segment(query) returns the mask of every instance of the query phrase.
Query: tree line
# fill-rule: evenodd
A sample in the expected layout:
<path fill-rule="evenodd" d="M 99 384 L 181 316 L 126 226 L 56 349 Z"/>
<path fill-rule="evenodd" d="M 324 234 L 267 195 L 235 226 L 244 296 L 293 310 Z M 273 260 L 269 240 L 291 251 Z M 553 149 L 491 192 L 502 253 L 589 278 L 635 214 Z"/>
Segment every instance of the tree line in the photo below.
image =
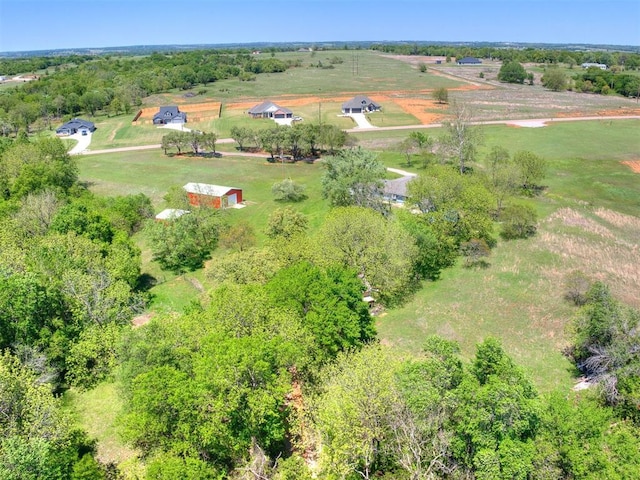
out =
<path fill-rule="evenodd" d="M 468 56 L 495 59 L 505 62 L 514 61 L 522 63 L 553 64 L 565 63 L 571 66 L 580 65 L 584 63 L 601 63 L 610 67 L 616 65 L 630 70 L 634 70 L 640 67 L 640 54 L 636 52 L 595 49 L 590 51 L 527 47 L 523 48 L 509 48 L 482 46 L 483 47 L 444 45 L 394 44 L 373 44 L 370 49 L 390 53 L 409 55 L 442 56 L 449 58 L 462 58 Z"/>
<path fill-rule="evenodd" d="M 19 85 L 6 91 L 0 98 L 0 135 L 15 134 L 20 128 L 25 130 L 50 128 L 53 120 L 82 114 L 94 116 L 99 112 L 110 114 L 130 113 L 134 108 L 140 106 L 144 97 L 176 88 L 186 90 L 199 85 L 205 86 L 218 80 L 237 77 L 243 80 L 251 80 L 258 74 L 284 71 L 297 64 L 273 58 L 257 58 L 249 53 L 237 52 L 229 53 L 213 50 L 200 50 L 170 54 L 155 53 L 142 58 L 124 57 L 102 57 L 80 56 L 59 57 L 52 63 L 38 59 L 32 59 L 27 64 L 24 59 L 5 60 L 3 64 L 10 65 L 14 62 L 22 68 L 29 66 L 54 67 L 54 72 L 39 74 L 39 78 Z"/>

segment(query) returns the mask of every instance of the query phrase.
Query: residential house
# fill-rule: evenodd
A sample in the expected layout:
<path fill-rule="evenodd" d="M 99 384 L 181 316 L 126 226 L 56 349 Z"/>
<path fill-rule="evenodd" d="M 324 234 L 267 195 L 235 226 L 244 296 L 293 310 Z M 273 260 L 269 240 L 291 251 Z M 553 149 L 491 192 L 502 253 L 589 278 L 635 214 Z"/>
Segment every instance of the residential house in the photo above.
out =
<path fill-rule="evenodd" d="M 276 104 L 272 102 L 267 100 L 260 104 L 255 106 L 248 111 L 248 114 L 252 116 L 252 118 L 265 118 L 280 119 L 293 118 L 293 112 L 287 108 L 281 107 Z"/>
<path fill-rule="evenodd" d="M 408 198 L 407 187 L 408 183 L 416 177 L 412 176 L 404 176 L 399 178 L 391 180 L 385 180 L 383 187 L 383 198 L 389 202 L 401 204 L 405 202 Z"/>
<path fill-rule="evenodd" d="M 473 57 L 464 57 L 460 59 L 455 62 L 459 65 L 478 65 L 483 63 L 480 59 Z"/>
<path fill-rule="evenodd" d="M 61 126 L 56 130 L 56 134 L 60 136 L 65 136 L 72 135 L 77 133 L 81 133 L 81 135 L 87 135 L 92 132 L 96 130 L 94 123 L 89 121 L 78 118 L 74 118 Z"/>
<path fill-rule="evenodd" d="M 366 96 L 358 95 L 352 99 L 342 104 L 342 114 L 349 114 L 371 112 L 377 111 L 381 110 L 381 106 Z"/>
<path fill-rule="evenodd" d="M 187 114 L 184 112 L 180 112 L 177 106 L 161 106 L 159 112 L 154 115 L 153 120 L 153 124 L 160 125 L 169 124 L 171 123 L 176 124 L 180 124 L 187 123 Z"/>
<path fill-rule="evenodd" d="M 182 187 L 187 193 L 190 205 L 195 206 L 204 206 L 218 209 L 232 207 L 237 204 L 242 203 L 243 199 L 242 197 L 243 193 L 241 188 L 198 183 L 188 183 Z"/>

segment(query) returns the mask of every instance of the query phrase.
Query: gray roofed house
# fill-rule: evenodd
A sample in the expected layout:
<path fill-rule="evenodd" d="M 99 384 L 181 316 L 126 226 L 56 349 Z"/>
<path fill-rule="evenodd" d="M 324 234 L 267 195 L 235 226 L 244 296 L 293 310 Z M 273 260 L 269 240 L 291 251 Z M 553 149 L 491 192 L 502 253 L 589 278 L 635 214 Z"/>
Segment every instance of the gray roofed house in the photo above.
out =
<path fill-rule="evenodd" d="M 251 108 L 247 113 L 254 118 L 277 118 L 281 119 L 293 117 L 293 112 L 285 107 L 281 107 L 276 104 L 272 102 L 267 100 L 258 105 Z"/>
<path fill-rule="evenodd" d="M 159 112 L 154 115 L 153 120 L 153 124 L 160 124 L 160 125 L 172 123 L 178 123 L 178 124 L 187 122 L 187 114 L 183 112 L 180 112 L 177 106 L 161 106 Z"/>
<path fill-rule="evenodd" d="M 464 57 L 455 62 L 459 65 L 475 65 L 482 64 L 482 62 L 480 59 L 473 57 Z"/>
<path fill-rule="evenodd" d="M 78 118 L 74 118 L 61 126 L 56 130 L 56 135 L 72 135 L 79 132 L 83 135 L 87 135 L 87 134 L 96 130 L 94 123 L 83 119 Z"/>
<path fill-rule="evenodd" d="M 392 202 L 403 203 L 408 198 L 407 187 L 408 183 L 416 177 L 412 176 L 404 176 L 399 178 L 391 180 L 385 180 L 383 188 L 383 196 L 385 200 Z"/>
<path fill-rule="evenodd" d="M 370 112 L 377 111 L 381 110 L 381 106 L 366 96 L 358 95 L 352 99 L 342 104 L 342 114 L 348 114 Z"/>

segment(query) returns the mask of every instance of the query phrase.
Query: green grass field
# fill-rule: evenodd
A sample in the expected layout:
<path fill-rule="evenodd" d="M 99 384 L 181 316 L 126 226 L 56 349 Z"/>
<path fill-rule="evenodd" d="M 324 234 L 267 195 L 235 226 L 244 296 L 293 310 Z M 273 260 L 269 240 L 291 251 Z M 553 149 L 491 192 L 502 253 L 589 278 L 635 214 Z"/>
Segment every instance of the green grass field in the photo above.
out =
<path fill-rule="evenodd" d="M 291 68 L 284 72 L 258 75 L 255 81 L 242 82 L 237 79 L 221 80 L 207 87 L 211 96 L 217 99 L 267 98 L 284 94 L 299 95 L 311 95 L 329 98 L 337 93 L 359 93 L 389 91 L 412 91 L 444 87 L 451 88 L 464 83 L 427 73 L 420 73 L 418 69 L 406 63 L 386 57 L 371 51 L 338 51 L 296 52 L 288 52 L 276 53 L 275 58 L 286 60 L 301 60 L 303 66 Z M 319 64 L 329 65 L 329 59 L 334 57 L 342 59 L 343 63 L 333 65 L 333 69 L 323 69 L 310 66 Z M 259 58 L 266 58 L 269 54 L 263 53 Z"/>

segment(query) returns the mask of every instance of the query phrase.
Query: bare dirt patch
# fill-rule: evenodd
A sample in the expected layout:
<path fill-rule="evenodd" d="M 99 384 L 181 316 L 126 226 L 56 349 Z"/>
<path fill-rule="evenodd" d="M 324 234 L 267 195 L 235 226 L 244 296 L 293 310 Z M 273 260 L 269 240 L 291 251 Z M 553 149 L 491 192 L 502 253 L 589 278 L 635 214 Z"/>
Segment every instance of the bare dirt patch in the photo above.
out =
<path fill-rule="evenodd" d="M 153 315 L 152 313 L 146 313 L 137 316 L 132 320 L 132 324 L 134 328 L 136 328 L 146 324 L 152 319 Z"/>
<path fill-rule="evenodd" d="M 622 161 L 621 163 L 629 167 L 632 171 L 636 173 L 640 173 L 640 160 L 631 160 L 627 161 Z"/>
<path fill-rule="evenodd" d="M 436 101 L 418 98 L 393 98 L 389 99 L 398 105 L 407 113 L 415 117 L 423 124 L 427 124 L 436 123 L 445 117 L 444 109 L 444 105 L 439 105 L 435 102 Z M 436 113 L 431 110 L 442 110 L 442 113 Z"/>

